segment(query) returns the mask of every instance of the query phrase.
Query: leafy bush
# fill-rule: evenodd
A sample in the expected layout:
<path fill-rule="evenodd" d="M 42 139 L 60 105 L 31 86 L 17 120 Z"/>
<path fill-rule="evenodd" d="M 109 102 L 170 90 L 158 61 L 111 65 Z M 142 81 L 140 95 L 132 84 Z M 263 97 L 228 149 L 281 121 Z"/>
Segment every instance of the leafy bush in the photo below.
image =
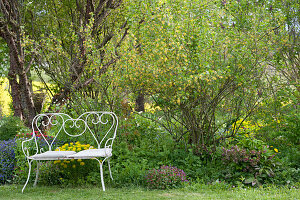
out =
<path fill-rule="evenodd" d="M 175 142 L 170 134 L 164 132 L 163 129 L 151 121 L 141 116 L 135 115 L 128 119 L 120 121 L 120 126 L 117 138 L 114 144 L 113 152 L 113 156 L 111 160 L 112 168 L 112 173 L 115 179 L 110 183 L 117 187 L 127 185 L 125 186 L 131 185 L 144 186 L 145 175 L 149 169 L 158 168 L 163 165 L 176 166 L 179 168 L 184 170 L 189 178 L 196 178 L 202 169 L 202 162 L 199 156 L 193 154 L 193 150 L 185 149 L 185 146 L 179 143 Z"/>
<path fill-rule="evenodd" d="M 146 184 L 149 188 L 156 189 L 165 189 L 176 188 L 183 185 L 184 182 L 188 182 L 186 175 L 184 171 L 175 167 L 165 166 L 164 165 L 159 168 L 161 169 L 153 169 L 148 171 L 145 177 Z"/>
<path fill-rule="evenodd" d="M 25 128 L 22 122 L 19 118 L 12 116 L 5 116 L 7 117 L 3 117 L 0 121 L 0 140 L 8 140 L 14 138 L 15 136 L 20 130 L 25 129 Z"/>
<path fill-rule="evenodd" d="M 280 123 L 273 123 L 263 129 L 265 129 L 261 137 L 266 140 L 269 141 L 270 145 L 277 146 L 280 151 L 279 157 L 283 159 L 292 167 L 296 168 L 300 168 L 300 117 L 300 113 L 294 112 L 296 113 L 291 113 L 284 118 Z"/>
<path fill-rule="evenodd" d="M 281 167 L 276 169 L 275 172 L 276 176 L 272 179 L 272 183 L 279 185 L 294 186 L 299 185 L 300 175 L 300 169 L 298 168 L 294 168 L 290 166 L 286 165 L 284 165 Z"/>
<path fill-rule="evenodd" d="M 62 173 L 58 165 L 54 164 L 54 162 L 52 161 L 43 161 L 45 162 L 40 162 L 40 167 L 39 182 L 37 183 L 44 185 L 50 185 L 48 186 L 55 185 L 59 185 L 63 183 L 63 179 L 61 177 L 60 179 Z"/>
<path fill-rule="evenodd" d="M 227 148 L 222 147 L 222 161 L 225 167 L 225 177 L 228 181 L 233 183 L 241 181 L 245 184 L 250 184 L 254 185 L 258 184 L 258 185 L 270 180 L 275 176 L 275 170 L 278 164 L 280 166 L 280 160 L 276 156 L 278 149 L 274 148 L 273 150 L 265 143 L 263 141 L 252 138 L 247 135 L 238 137 L 236 144 L 231 146 Z"/>
<path fill-rule="evenodd" d="M 0 141 L 0 184 L 3 184 L 12 181 L 14 172 L 15 164 L 16 160 L 15 159 L 15 153 L 14 149 L 16 145 L 15 140 L 13 139 L 6 141 Z"/>

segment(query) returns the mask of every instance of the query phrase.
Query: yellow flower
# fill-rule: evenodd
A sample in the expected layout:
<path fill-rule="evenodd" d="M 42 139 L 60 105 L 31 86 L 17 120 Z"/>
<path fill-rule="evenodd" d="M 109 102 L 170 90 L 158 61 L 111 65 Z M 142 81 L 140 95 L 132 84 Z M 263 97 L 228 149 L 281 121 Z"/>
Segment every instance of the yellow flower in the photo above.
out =
<path fill-rule="evenodd" d="M 72 168 L 76 168 L 76 165 L 74 164 L 73 163 Z"/>
<path fill-rule="evenodd" d="M 277 153 L 278 153 L 278 149 L 276 148 L 273 150 Z"/>
<path fill-rule="evenodd" d="M 63 167 L 66 168 L 67 168 L 67 165 L 64 164 Z"/>
<path fill-rule="evenodd" d="M 81 167 L 82 166 L 86 164 L 84 162 L 80 162 Z"/>
<path fill-rule="evenodd" d="M 76 161 L 80 162 L 83 160 L 79 159 Z"/>
<path fill-rule="evenodd" d="M 71 162 L 74 162 L 74 159 L 71 159 Z"/>

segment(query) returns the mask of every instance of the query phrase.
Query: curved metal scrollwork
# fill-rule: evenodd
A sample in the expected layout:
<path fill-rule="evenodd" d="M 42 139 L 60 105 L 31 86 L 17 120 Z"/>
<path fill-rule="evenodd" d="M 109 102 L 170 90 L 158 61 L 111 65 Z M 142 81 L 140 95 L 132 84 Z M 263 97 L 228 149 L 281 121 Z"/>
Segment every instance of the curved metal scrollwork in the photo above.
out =
<path fill-rule="evenodd" d="M 81 115 L 79 118 L 84 117 L 82 116 L 86 115 L 85 120 L 87 123 L 87 127 L 89 131 L 92 135 L 97 143 L 99 149 L 100 148 L 107 148 L 111 147 L 114 139 L 115 139 L 116 135 L 117 128 L 118 124 L 118 119 L 116 115 L 114 113 L 110 112 L 89 112 Z M 88 123 L 90 117 L 93 117 L 94 115 L 94 118 L 92 118 L 91 123 L 94 125 L 100 124 L 105 125 L 107 125 L 110 121 L 108 118 L 104 119 L 105 116 L 110 118 L 111 119 L 111 123 L 109 129 L 107 130 L 106 131 L 101 138 L 101 140 L 99 141 L 96 136 L 91 129 Z M 111 143 L 110 145 L 106 145 L 109 144 L 106 142 L 111 141 Z M 103 147 L 103 143 L 105 141 L 104 145 Z"/>
<path fill-rule="evenodd" d="M 35 155 L 42 152 L 46 151 L 46 149 L 50 151 L 54 149 L 53 145 L 57 139 L 60 134 L 65 134 L 71 137 L 75 138 L 83 135 L 84 134 L 91 134 L 97 144 L 98 148 L 111 148 L 113 144 L 116 134 L 118 123 L 118 119 L 116 115 L 111 112 L 92 111 L 84 113 L 75 119 L 67 114 L 61 113 L 50 113 L 40 114 L 35 117 L 32 122 L 32 127 L 33 133 L 32 137 L 22 142 L 22 148 L 25 155 L 30 156 L 28 149 L 23 145 L 34 140 L 35 146 Z M 97 137 L 97 133 L 95 133 L 92 127 L 96 125 L 107 125 L 110 124 L 109 128 L 106 129 L 105 134 L 100 129 L 101 137 Z M 57 130 L 51 141 L 45 136 L 45 130 L 51 127 L 56 127 Z M 37 135 L 39 135 L 40 139 L 44 140 L 48 147 L 43 148 L 39 147 L 37 139 Z M 72 129 L 73 132 L 71 132 L 67 129 Z"/>

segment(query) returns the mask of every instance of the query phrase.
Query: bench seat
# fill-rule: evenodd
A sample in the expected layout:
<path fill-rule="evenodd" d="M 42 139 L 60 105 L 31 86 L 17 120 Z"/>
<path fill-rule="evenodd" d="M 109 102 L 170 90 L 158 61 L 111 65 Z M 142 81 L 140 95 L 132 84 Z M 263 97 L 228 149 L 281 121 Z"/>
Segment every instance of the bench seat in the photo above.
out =
<path fill-rule="evenodd" d="M 27 159 L 38 160 L 55 160 L 64 159 L 68 159 L 68 156 L 71 155 L 76 154 L 76 152 L 74 151 L 49 151 L 42 153 L 27 157 L 29 158 Z"/>
<path fill-rule="evenodd" d="M 81 151 L 77 153 L 74 151 L 48 151 L 43 153 L 37 154 L 33 156 L 28 157 L 29 159 L 36 160 L 53 160 L 72 159 L 88 159 L 100 157 L 111 157 L 112 155 L 112 149 L 110 148 L 104 148 L 100 149 L 90 149 Z"/>
<path fill-rule="evenodd" d="M 112 155 L 112 149 L 110 148 L 103 148 L 101 149 L 90 149 L 81 151 L 75 154 L 70 155 L 66 156 L 70 159 L 87 159 L 99 157 L 111 157 Z"/>

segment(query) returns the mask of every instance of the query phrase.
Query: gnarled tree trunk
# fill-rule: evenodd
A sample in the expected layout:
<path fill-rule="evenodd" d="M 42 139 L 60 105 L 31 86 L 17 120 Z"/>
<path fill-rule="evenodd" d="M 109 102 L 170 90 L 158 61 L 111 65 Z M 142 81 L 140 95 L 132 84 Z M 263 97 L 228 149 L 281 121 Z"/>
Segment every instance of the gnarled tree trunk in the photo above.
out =
<path fill-rule="evenodd" d="M 16 0 L 0 0 L 0 36 L 5 40 L 7 45 L 9 49 L 10 63 L 9 71 L 8 75 L 9 83 L 11 87 L 11 94 L 13 102 L 14 115 L 24 120 L 26 125 L 30 127 L 30 122 L 31 122 L 36 113 L 31 90 L 30 88 L 31 86 L 28 79 L 27 72 L 30 68 L 30 64 L 25 68 L 25 56 L 21 44 L 21 21 L 19 11 L 20 7 L 20 3 Z"/>

